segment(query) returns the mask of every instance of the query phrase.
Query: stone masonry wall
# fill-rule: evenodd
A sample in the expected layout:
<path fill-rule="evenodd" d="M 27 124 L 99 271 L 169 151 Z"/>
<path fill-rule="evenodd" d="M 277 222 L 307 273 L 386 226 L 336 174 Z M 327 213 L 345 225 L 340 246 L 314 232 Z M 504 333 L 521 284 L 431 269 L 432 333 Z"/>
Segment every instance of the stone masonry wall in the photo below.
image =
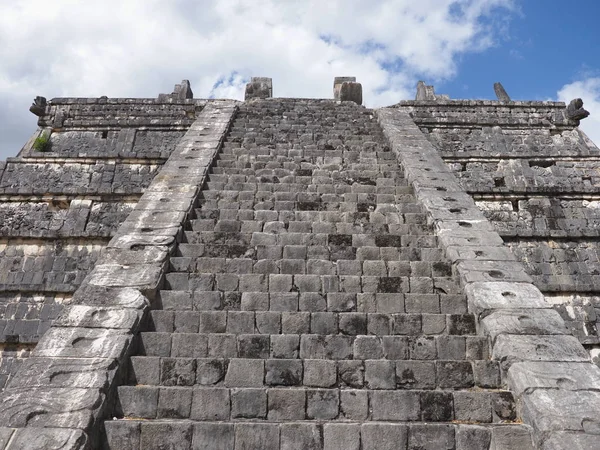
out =
<path fill-rule="evenodd" d="M 543 102 L 440 101 L 434 102 L 401 102 L 399 107 L 409 112 L 425 136 L 438 150 L 465 190 L 472 195 L 476 203 L 527 269 L 534 281 L 561 314 L 573 332 L 595 356 L 598 352 L 600 312 L 600 263 L 597 240 L 600 235 L 600 149 L 567 117 L 565 105 L 561 103 Z"/>
<path fill-rule="evenodd" d="M 0 391 L 60 312 L 97 260 L 101 251 L 135 206 L 138 200 L 206 103 L 202 100 L 164 98 L 160 101 L 155 99 L 111 99 L 101 98 L 67 98 L 50 100 L 38 122 L 39 128 L 21 150 L 19 156 L 0 163 Z M 34 139 L 42 134 L 49 135 L 51 147 L 42 152 L 33 148 Z"/>

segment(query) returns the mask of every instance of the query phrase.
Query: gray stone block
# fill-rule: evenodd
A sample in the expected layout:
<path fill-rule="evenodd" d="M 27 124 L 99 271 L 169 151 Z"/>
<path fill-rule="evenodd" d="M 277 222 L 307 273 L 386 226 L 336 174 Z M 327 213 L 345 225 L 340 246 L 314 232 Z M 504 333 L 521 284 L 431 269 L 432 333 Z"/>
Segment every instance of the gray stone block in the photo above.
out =
<path fill-rule="evenodd" d="M 267 391 L 268 399 L 268 419 L 273 421 L 284 420 L 305 420 L 305 406 L 306 402 L 305 395 L 305 391 L 301 389 L 270 389 Z"/>
<path fill-rule="evenodd" d="M 260 360 L 246 359 L 231 359 L 229 363 L 224 382 L 226 386 L 235 387 L 263 387 L 264 369 L 264 361 Z"/>
<path fill-rule="evenodd" d="M 265 384 L 273 386 L 296 386 L 302 384 L 303 368 L 302 360 L 282 359 L 280 360 L 274 359 L 265 361 Z"/>
<path fill-rule="evenodd" d="M 307 390 L 306 395 L 306 415 L 308 419 L 327 420 L 335 419 L 338 415 L 339 409 L 339 391 L 336 389 L 319 389 L 317 390 Z"/>
<path fill-rule="evenodd" d="M 511 450 L 516 448 L 526 450 L 533 450 L 535 447 L 532 442 L 531 430 L 528 426 L 520 425 L 512 425 L 508 426 L 497 426 L 492 428 L 492 448 L 495 450 Z M 567 448 L 574 448 L 570 446 Z"/>
<path fill-rule="evenodd" d="M 534 335 L 563 335 L 570 334 L 563 320 L 555 310 L 547 309 L 533 309 L 529 310 L 522 309 L 518 310 L 506 310 L 496 311 L 483 318 L 481 322 L 482 327 L 486 334 L 490 336 L 493 341 L 498 335 L 503 334 Z"/>
<path fill-rule="evenodd" d="M 253 450 L 257 449 L 268 450 L 279 450 L 280 435 L 279 424 L 238 423 L 235 423 L 235 450 Z"/>
<path fill-rule="evenodd" d="M 323 450 L 360 450 L 360 424 L 327 423 L 323 425 Z"/>
<path fill-rule="evenodd" d="M 156 418 L 158 405 L 159 389 L 153 386 L 119 386 L 118 391 L 120 408 L 124 417 L 137 418 L 143 418 L 147 419 Z"/>
<path fill-rule="evenodd" d="M 479 423 L 488 423 L 492 421 L 492 404 L 490 395 L 485 392 L 469 392 L 459 391 L 454 393 L 454 405 L 455 419 L 461 421 Z"/>
<path fill-rule="evenodd" d="M 408 429 L 407 425 L 401 424 L 379 423 L 364 423 L 361 427 L 361 441 L 363 450 L 394 450 L 406 448 L 408 441 Z"/>
<path fill-rule="evenodd" d="M 307 386 L 320 387 L 326 388 L 331 387 L 337 382 L 337 369 L 334 361 L 320 360 L 304 360 L 304 365 L 303 384 Z"/>
<path fill-rule="evenodd" d="M 546 433 L 564 431 L 583 432 L 597 434 L 600 429 L 600 393 L 593 391 L 578 391 L 538 389 L 521 396 L 520 411 L 524 422 L 530 424 L 534 429 L 536 433 Z"/>
<path fill-rule="evenodd" d="M 30 427 L 59 428 L 75 428 L 86 429 L 102 413 L 104 394 L 97 389 L 37 387 L 33 388 L 5 389 L 2 393 L 2 407 L 0 411 L 0 422 L 8 427 L 21 428 L 26 426 Z"/>
<path fill-rule="evenodd" d="M 490 449 L 490 446 L 492 433 L 491 428 L 477 425 L 458 425 L 455 433 L 456 435 L 456 450 L 471 450 Z"/>
<path fill-rule="evenodd" d="M 186 450 L 190 450 L 193 436 L 192 424 L 183 422 L 168 422 L 164 423 L 146 422 L 141 423 L 141 443 L 140 448 L 149 449 L 166 448 Z"/>
<path fill-rule="evenodd" d="M 267 414 L 267 395 L 265 389 L 233 389 L 231 393 L 231 418 L 254 418 L 265 419 Z"/>
<path fill-rule="evenodd" d="M 126 450 L 138 450 L 140 445 L 141 425 L 139 422 L 126 420 L 106 420 L 104 423 L 104 427 L 106 435 L 106 440 L 108 444 L 109 448 L 116 448 Z"/>
<path fill-rule="evenodd" d="M 600 370 L 596 365 L 584 362 L 583 363 L 571 362 L 523 362 L 512 365 L 508 372 L 508 378 L 511 389 L 515 396 L 518 397 L 534 389 L 557 389 L 578 391 L 583 390 L 600 391 Z"/>
<path fill-rule="evenodd" d="M 280 428 L 280 442 L 281 440 L 280 450 L 323 450 L 323 435 L 322 426 L 310 423 L 283 423 Z"/>
<path fill-rule="evenodd" d="M 193 428 L 193 435 L 192 450 L 230 450 L 234 448 L 235 436 L 233 424 L 223 423 L 196 423 Z"/>
<path fill-rule="evenodd" d="M 348 420 L 366 420 L 369 414 L 369 410 L 368 391 L 362 390 L 340 390 L 340 416 Z"/>
<path fill-rule="evenodd" d="M 575 337 L 571 336 L 556 335 L 546 336 L 538 336 L 502 335 L 497 337 L 493 350 L 492 358 L 501 362 L 504 369 L 506 369 L 515 362 L 522 361 L 551 361 L 574 362 L 584 362 L 589 361 L 589 355 Z"/>
<path fill-rule="evenodd" d="M 431 424 L 411 424 L 409 428 L 409 432 L 408 449 L 413 450 L 455 450 L 455 429 L 453 425 Z"/>
<path fill-rule="evenodd" d="M 121 334 L 116 330 L 110 330 L 79 328 L 62 328 L 52 327 L 44 336 L 38 344 L 35 351 L 36 355 L 42 357 L 74 357 L 121 358 L 128 352 L 131 341 L 131 335 L 125 334 Z"/>
<path fill-rule="evenodd" d="M 365 380 L 366 386 L 370 389 L 395 389 L 396 385 L 396 379 L 395 364 L 393 361 L 383 360 L 367 360 L 365 363 Z"/>
<path fill-rule="evenodd" d="M 30 427 L 16 430 L 6 450 L 32 450 L 53 449 L 76 450 L 86 450 L 90 444 L 88 437 L 82 430 L 65 428 L 46 428 Z"/>
<path fill-rule="evenodd" d="M 373 391 L 370 395 L 371 400 L 372 416 L 373 420 L 388 421 L 415 421 L 420 419 L 420 401 L 418 392 L 406 391 Z"/>
<path fill-rule="evenodd" d="M 192 389 L 190 388 L 185 389 L 169 388 L 160 388 L 157 413 L 157 418 L 176 419 L 184 419 L 189 418 L 192 400 Z"/>
<path fill-rule="evenodd" d="M 218 388 L 194 388 L 190 416 L 191 420 L 211 421 L 228 420 L 230 416 L 230 394 L 228 389 Z"/>

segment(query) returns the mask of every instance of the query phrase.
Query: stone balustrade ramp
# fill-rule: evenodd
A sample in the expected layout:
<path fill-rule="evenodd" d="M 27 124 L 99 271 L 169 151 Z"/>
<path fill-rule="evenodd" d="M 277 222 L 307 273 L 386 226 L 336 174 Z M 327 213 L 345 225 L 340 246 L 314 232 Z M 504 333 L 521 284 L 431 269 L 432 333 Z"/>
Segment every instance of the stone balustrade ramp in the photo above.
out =
<path fill-rule="evenodd" d="M 129 384 L 119 387 L 116 418 L 105 422 L 107 449 L 312 449 L 316 450 L 461 449 L 532 449 L 530 428 L 517 422 L 513 394 L 503 389 L 499 364 L 491 360 L 488 338 L 476 334 L 475 317 L 467 312 L 467 302 L 435 235 L 372 111 L 351 103 L 319 100 L 270 99 L 245 102 L 240 109 L 176 249 L 159 301 L 140 337 L 140 352 L 130 359 Z"/>

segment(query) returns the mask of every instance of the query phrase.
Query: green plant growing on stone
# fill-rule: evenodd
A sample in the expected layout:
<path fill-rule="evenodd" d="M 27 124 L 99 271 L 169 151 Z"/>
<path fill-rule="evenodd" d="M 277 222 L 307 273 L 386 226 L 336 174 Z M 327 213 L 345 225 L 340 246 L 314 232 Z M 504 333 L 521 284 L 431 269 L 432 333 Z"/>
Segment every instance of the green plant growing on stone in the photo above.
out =
<path fill-rule="evenodd" d="M 51 144 L 50 137 L 50 133 L 46 132 L 42 132 L 35 140 L 33 145 L 33 149 L 37 151 L 44 152 L 46 152 L 50 150 Z"/>

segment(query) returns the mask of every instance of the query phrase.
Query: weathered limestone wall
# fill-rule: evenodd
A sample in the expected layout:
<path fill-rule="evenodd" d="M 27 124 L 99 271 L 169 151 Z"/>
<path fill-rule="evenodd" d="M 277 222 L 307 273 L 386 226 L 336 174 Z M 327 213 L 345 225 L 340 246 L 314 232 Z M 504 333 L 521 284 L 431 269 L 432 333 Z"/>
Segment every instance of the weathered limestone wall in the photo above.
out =
<path fill-rule="evenodd" d="M 482 211 L 526 268 L 534 281 L 561 314 L 571 329 L 595 356 L 600 342 L 598 327 L 600 308 L 600 256 L 598 250 L 598 237 L 600 233 L 600 150 L 577 126 L 579 122 L 569 119 L 566 104 L 549 102 L 424 101 L 418 102 L 401 102 L 398 106 L 409 113 L 422 132 L 434 146 Z"/>
<path fill-rule="evenodd" d="M 16 157 L 0 162 L 0 391 L 59 313 L 97 261 L 101 251 L 136 205 L 139 199 L 207 102 L 176 93 L 156 99 L 61 98 L 43 103 L 34 111 L 39 117 L 37 130 Z M 43 151 L 34 149 L 34 140 L 41 135 L 49 135 L 51 146 Z"/>

